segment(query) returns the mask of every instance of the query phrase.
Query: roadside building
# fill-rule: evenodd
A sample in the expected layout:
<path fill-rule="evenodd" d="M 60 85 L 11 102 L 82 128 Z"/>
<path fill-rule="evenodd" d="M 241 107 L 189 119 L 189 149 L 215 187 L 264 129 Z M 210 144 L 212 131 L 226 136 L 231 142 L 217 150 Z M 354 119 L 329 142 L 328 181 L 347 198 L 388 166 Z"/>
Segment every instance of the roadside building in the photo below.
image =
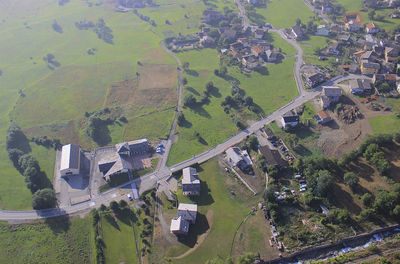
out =
<path fill-rule="evenodd" d="M 81 154 L 80 147 L 79 145 L 71 144 L 67 144 L 69 145 L 64 145 L 62 148 L 61 154 L 60 169 L 60 173 L 61 177 L 67 176 L 70 175 L 75 175 L 79 174 L 80 168 L 80 158 Z"/>
<path fill-rule="evenodd" d="M 183 172 L 182 185 L 183 195 L 188 196 L 196 196 L 200 195 L 200 180 L 196 169 L 191 167 L 188 167 L 183 169 L 182 174 Z"/>
<path fill-rule="evenodd" d="M 319 25 L 316 30 L 315 35 L 319 36 L 323 36 L 328 37 L 330 34 L 330 29 L 328 25 Z"/>
<path fill-rule="evenodd" d="M 371 75 L 378 74 L 380 69 L 380 64 L 378 63 L 374 63 L 366 61 L 363 61 L 362 60 L 360 70 L 361 68 L 361 73 L 367 75 Z"/>
<path fill-rule="evenodd" d="M 293 35 L 295 38 L 296 39 L 302 39 L 304 37 L 304 33 L 301 27 L 296 25 L 295 27 L 294 25 L 291 29 L 291 31 Z"/>
<path fill-rule="evenodd" d="M 312 88 L 317 86 L 318 85 L 326 81 L 326 76 L 323 74 L 319 72 L 315 72 L 315 73 L 307 75 L 305 77 L 306 81 L 305 79 L 306 85 L 307 85 Z"/>
<path fill-rule="evenodd" d="M 195 204 L 190 204 L 180 203 L 178 207 L 178 213 L 177 217 L 176 217 L 171 220 L 170 231 L 172 233 L 178 236 L 183 235 L 187 235 L 189 231 L 190 225 L 191 224 L 195 224 L 197 215 L 197 205 Z"/>
<path fill-rule="evenodd" d="M 354 80 L 354 79 L 349 81 L 350 90 L 352 94 L 369 94 L 372 92 L 372 88 L 371 81 L 366 79 L 358 79 Z"/>
<path fill-rule="evenodd" d="M 170 232 L 178 236 L 180 235 L 184 235 L 184 236 L 188 234 L 190 225 L 188 221 L 184 220 L 182 217 L 178 216 L 179 217 L 175 217 L 171 220 L 170 231 Z"/>
<path fill-rule="evenodd" d="M 241 150 L 240 148 L 236 147 L 232 147 L 225 151 L 227 152 L 226 153 L 227 159 L 230 164 L 237 167 L 241 170 L 243 171 L 247 170 L 247 168 L 251 167 L 252 163 L 250 158 L 246 150 Z"/>
<path fill-rule="evenodd" d="M 329 107 L 332 103 L 336 103 L 339 101 L 342 94 L 342 92 L 341 88 L 337 87 L 329 86 L 324 86 L 323 88 L 323 92 L 321 98 L 321 105 L 324 109 Z"/>
<path fill-rule="evenodd" d="M 281 119 L 282 127 L 285 128 L 290 127 L 294 127 L 298 125 L 299 121 L 299 116 L 292 111 L 289 111 L 283 115 Z"/>

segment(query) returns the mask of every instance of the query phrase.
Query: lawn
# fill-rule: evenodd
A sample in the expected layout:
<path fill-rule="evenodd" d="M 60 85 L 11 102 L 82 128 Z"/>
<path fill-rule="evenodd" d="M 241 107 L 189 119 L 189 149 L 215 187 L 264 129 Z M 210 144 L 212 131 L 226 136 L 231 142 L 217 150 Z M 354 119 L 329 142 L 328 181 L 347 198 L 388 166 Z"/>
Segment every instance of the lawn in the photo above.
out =
<path fill-rule="evenodd" d="M 126 221 L 119 221 L 115 222 L 115 220 L 111 215 L 105 216 L 102 213 L 101 219 L 103 238 L 105 242 L 105 255 L 106 263 L 133 263 L 131 264 L 139 263 L 137 253 L 135 242 L 135 238 L 132 225 L 129 219 Z"/>
<path fill-rule="evenodd" d="M 382 116 L 370 118 L 369 119 L 370 124 L 373 129 L 374 133 L 392 133 L 399 132 L 400 128 L 400 119 L 398 118 L 394 115 L 390 116 Z"/>
<path fill-rule="evenodd" d="M 298 18 L 305 24 L 315 16 L 310 9 L 306 6 L 302 0 L 269 0 L 266 8 L 257 8 L 257 13 L 262 16 L 263 16 L 265 21 L 271 23 L 274 27 L 279 28 L 287 28 L 291 27 L 295 25 Z"/>
<path fill-rule="evenodd" d="M 184 74 L 188 81 L 184 91 L 184 95 L 191 94 L 199 99 L 205 90 L 205 86 L 207 82 L 212 81 L 218 90 L 210 99 L 209 103 L 201 107 L 189 108 L 184 109 L 184 114 L 187 121 L 186 125 L 177 128 L 178 142 L 173 145 L 168 161 L 168 165 L 172 165 L 204 151 L 222 142 L 234 134 L 238 131 L 230 117 L 223 110 L 221 103 L 227 95 L 230 95 L 231 86 L 229 82 L 214 75 L 213 70 L 219 68 L 219 58 L 216 50 L 206 49 L 196 51 L 191 51 L 177 54 L 182 62 L 190 62 L 190 72 Z M 278 64 L 268 64 L 267 71 L 263 73 L 253 72 L 250 74 L 242 74 L 237 67 L 233 67 L 229 68 L 228 73 L 232 78 L 237 79 L 240 83 L 240 87 L 245 90 L 247 96 L 251 96 L 256 104 L 261 107 L 265 114 L 270 113 L 282 106 L 290 102 L 297 94 L 297 89 L 293 75 L 293 66 L 295 58 L 289 58 Z M 200 143 L 195 136 L 196 131 L 205 140 L 206 144 Z"/>
<path fill-rule="evenodd" d="M 205 263 L 206 260 L 219 256 L 224 257 L 230 256 L 231 248 L 235 232 L 239 225 L 250 211 L 251 205 L 255 204 L 257 198 L 252 197 L 242 186 L 237 184 L 236 179 L 228 177 L 218 164 L 215 159 L 201 165 L 199 170 L 199 176 L 202 182 L 202 192 L 200 197 L 196 202 L 198 205 L 197 225 L 191 226 L 191 232 L 189 236 L 195 236 L 207 232 L 208 233 L 203 242 L 192 253 L 185 257 L 180 259 L 173 259 L 173 263 Z M 173 257 L 181 255 L 194 245 L 194 241 L 188 239 L 192 242 L 191 247 L 182 243 L 178 246 L 171 248 L 167 255 L 169 257 Z M 187 202 L 194 203 L 189 198 L 183 197 L 180 189 L 178 192 L 178 200 L 181 202 Z M 230 194 L 230 190 L 235 190 L 236 196 Z M 251 251 L 251 248 L 247 248 L 246 251 Z"/>
<path fill-rule="evenodd" d="M 286 41 L 278 34 L 274 32 L 269 32 L 269 34 L 271 37 L 271 44 L 276 48 L 280 48 L 282 52 L 285 56 L 295 55 L 296 53 L 296 49 L 290 44 Z"/>
<path fill-rule="evenodd" d="M 314 54 L 314 52 L 316 48 L 325 48 L 328 44 L 327 45 L 327 40 L 331 40 L 329 38 L 321 36 L 317 36 L 311 35 L 310 34 L 309 39 L 300 42 L 302 48 L 304 53 L 307 54 Z"/>
<path fill-rule="evenodd" d="M 0 263 L 68 263 L 74 264 L 83 263 L 90 263 L 91 257 L 91 248 L 90 244 L 91 234 L 91 227 L 90 222 L 87 218 L 83 219 L 77 218 L 55 218 L 57 219 L 48 220 L 44 223 L 13 225 L 9 225 L 5 222 L 0 223 L 0 243 L 1 247 L 0 254 Z"/>
<path fill-rule="evenodd" d="M 33 143 L 30 144 L 32 150 L 31 155 L 36 159 L 39 161 L 39 165 L 41 169 L 46 175 L 50 182 L 53 182 L 54 170 L 55 165 L 56 151 L 52 148 L 46 148 L 42 146 L 39 146 Z"/>

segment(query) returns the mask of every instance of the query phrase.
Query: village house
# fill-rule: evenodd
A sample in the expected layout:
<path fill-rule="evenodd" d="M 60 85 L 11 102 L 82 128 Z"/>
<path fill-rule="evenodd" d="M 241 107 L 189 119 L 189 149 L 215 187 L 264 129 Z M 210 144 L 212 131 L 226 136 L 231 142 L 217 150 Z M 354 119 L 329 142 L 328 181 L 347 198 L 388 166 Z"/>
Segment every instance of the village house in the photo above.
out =
<path fill-rule="evenodd" d="M 394 74 L 375 74 L 372 79 L 372 83 L 375 85 L 377 85 L 384 82 L 388 84 L 393 87 L 394 86 L 396 85 L 397 76 Z"/>
<path fill-rule="evenodd" d="M 325 54 L 330 55 L 339 55 L 340 53 L 340 44 L 337 42 L 332 42 L 326 49 Z"/>
<path fill-rule="evenodd" d="M 254 55 L 247 55 L 242 57 L 242 65 L 247 68 L 252 70 L 258 68 L 259 66 L 259 58 Z"/>
<path fill-rule="evenodd" d="M 243 46 L 244 47 L 248 47 L 249 45 L 249 43 L 248 38 L 238 38 L 237 42 L 241 43 Z"/>
<path fill-rule="evenodd" d="M 299 116 L 292 111 L 290 111 L 286 113 L 281 117 L 281 123 L 283 128 L 294 127 L 298 125 L 299 121 Z"/>
<path fill-rule="evenodd" d="M 176 217 L 171 220 L 170 231 L 172 233 L 176 235 L 187 235 L 189 231 L 190 224 L 195 224 L 197 216 L 197 204 L 192 204 L 180 203 L 178 207 L 178 213 L 177 217 Z"/>
<path fill-rule="evenodd" d="M 238 168 L 243 171 L 246 171 L 252 164 L 252 162 L 246 150 L 241 150 L 240 148 L 236 147 L 232 147 L 227 150 L 226 151 L 226 157 L 228 162 L 233 166 Z"/>
<path fill-rule="evenodd" d="M 333 5 L 329 2 L 326 2 L 322 3 L 321 9 L 324 14 L 331 14 L 333 11 Z"/>
<path fill-rule="evenodd" d="M 371 34 L 375 34 L 379 32 L 380 30 L 380 28 L 374 23 L 372 22 L 367 24 L 365 29 L 366 31 L 366 33 Z"/>
<path fill-rule="evenodd" d="M 331 116 L 325 111 L 321 111 L 319 112 L 318 113 L 318 118 L 317 122 L 320 124 L 325 124 L 333 120 Z"/>
<path fill-rule="evenodd" d="M 288 162 L 282 158 L 282 157 L 278 150 L 273 150 L 271 149 L 267 146 L 261 146 L 258 150 L 259 154 L 263 155 L 265 159 L 267 167 L 268 166 L 277 166 L 278 168 L 282 168 L 288 166 Z"/>
<path fill-rule="evenodd" d="M 274 62 L 278 61 L 281 55 L 279 51 L 275 50 L 268 50 L 265 52 L 266 56 L 266 61 L 269 62 Z"/>
<path fill-rule="evenodd" d="M 115 145 L 115 151 L 111 152 L 101 160 L 98 163 L 99 172 L 103 173 L 103 177 L 106 181 L 110 181 L 111 177 L 118 174 L 127 173 L 134 169 L 133 162 L 134 157 L 138 155 L 144 155 L 148 154 L 151 149 L 146 138 L 138 140 L 120 143 Z"/>
<path fill-rule="evenodd" d="M 374 36 L 370 34 L 366 34 L 365 37 L 364 48 L 365 50 L 369 50 L 373 48 L 373 47 L 378 45 L 378 42 Z"/>
<path fill-rule="evenodd" d="M 366 61 L 362 61 L 361 64 L 361 68 L 360 66 L 361 72 L 362 74 L 369 75 L 378 74 L 380 69 L 380 64 L 378 63 L 374 63 Z"/>
<path fill-rule="evenodd" d="M 399 55 L 399 49 L 397 48 L 390 47 L 386 47 L 385 50 L 385 61 L 388 62 L 394 62 Z"/>
<path fill-rule="evenodd" d="M 315 73 L 307 75 L 305 77 L 306 81 L 305 79 L 306 85 L 307 85 L 312 88 L 317 86 L 318 85 L 326 81 L 326 76 L 323 74 L 319 72 L 315 72 Z"/>
<path fill-rule="evenodd" d="M 263 56 L 261 55 L 265 52 L 264 51 L 260 46 L 256 45 L 255 45 L 251 47 L 252 54 L 258 57 Z"/>
<path fill-rule="evenodd" d="M 62 148 L 61 154 L 60 169 L 60 173 L 61 177 L 64 177 L 70 175 L 78 175 L 80 170 L 80 162 L 81 152 L 80 147 L 79 145 L 71 144 L 67 144 L 69 145 L 64 145 Z"/>
<path fill-rule="evenodd" d="M 223 31 L 222 35 L 230 39 L 235 39 L 237 32 L 236 30 L 228 29 L 227 29 Z"/>
<path fill-rule="evenodd" d="M 377 56 L 376 52 L 372 51 L 367 51 L 363 53 L 360 58 L 360 61 L 362 61 L 375 62 L 378 58 L 378 54 Z"/>
<path fill-rule="evenodd" d="M 353 32 L 359 32 L 361 28 L 361 24 L 353 20 L 350 21 L 345 23 L 345 27 L 348 31 Z"/>
<path fill-rule="evenodd" d="M 215 39 L 209 36 L 204 36 L 204 37 L 200 39 L 200 44 L 204 47 L 210 47 L 214 45 L 215 45 Z"/>
<path fill-rule="evenodd" d="M 186 196 L 196 196 L 200 195 L 200 182 L 196 168 L 188 167 L 182 170 L 183 177 L 182 180 L 182 185 L 183 195 Z"/>
<path fill-rule="evenodd" d="M 328 37 L 330 34 L 330 29 L 328 25 L 319 25 L 316 30 L 315 35 L 319 36 L 323 36 Z"/>
<path fill-rule="evenodd" d="M 304 33 L 301 27 L 296 25 L 297 26 L 293 26 L 291 29 L 291 31 L 292 33 L 295 38 L 296 39 L 298 40 L 303 38 L 304 34 Z"/>
<path fill-rule="evenodd" d="M 350 90 L 352 94 L 369 94 L 372 92 L 372 88 L 371 81 L 366 79 L 357 79 L 355 80 L 353 79 L 349 81 Z"/>
<path fill-rule="evenodd" d="M 336 103 L 339 101 L 342 94 L 342 92 L 341 88 L 332 86 L 324 86 L 321 98 L 321 106 L 325 109 L 329 107 L 332 103 Z"/>
<path fill-rule="evenodd" d="M 263 38 L 265 33 L 264 30 L 260 29 L 256 29 L 254 32 L 254 37 L 257 39 L 261 39 Z"/>

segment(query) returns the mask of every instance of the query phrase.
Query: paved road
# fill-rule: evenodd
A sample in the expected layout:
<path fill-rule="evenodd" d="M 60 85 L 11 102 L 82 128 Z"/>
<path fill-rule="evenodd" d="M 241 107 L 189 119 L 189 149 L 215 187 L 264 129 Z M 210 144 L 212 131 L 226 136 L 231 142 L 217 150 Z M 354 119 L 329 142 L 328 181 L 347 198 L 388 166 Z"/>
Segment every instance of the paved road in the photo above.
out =
<path fill-rule="evenodd" d="M 330 24 L 334 24 L 334 22 L 328 17 L 324 14 L 323 14 L 321 10 L 317 9 L 307 0 L 303 0 L 303 1 L 305 4 L 307 6 L 322 19 L 327 23 Z"/>
<path fill-rule="evenodd" d="M 289 43 L 296 48 L 297 53 L 294 68 L 294 74 L 299 93 L 297 97 L 289 103 L 253 124 L 249 127 L 228 139 L 224 142 L 211 149 L 182 162 L 169 167 L 166 166 L 167 159 L 172 145 L 172 139 L 174 135 L 177 122 L 176 115 L 172 126 L 169 139 L 166 145 L 160 168 L 154 172 L 120 186 L 114 188 L 97 196 L 86 202 L 72 206 L 37 211 L 33 210 L 29 211 L 16 211 L 0 210 L 0 220 L 6 221 L 33 220 L 42 218 L 46 218 L 68 214 L 77 214 L 86 212 L 94 208 L 98 208 L 102 204 L 108 204 L 113 200 L 127 199 L 126 195 L 120 193 L 120 189 L 125 190 L 131 190 L 131 183 L 136 183 L 139 187 L 140 194 L 150 189 L 170 176 L 171 172 L 175 172 L 197 163 L 202 163 L 222 153 L 228 148 L 240 142 L 246 137 L 254 133 L 266 125 L 279 118 L 285 113 L 301 105 L 319 95 L 321 90 L 322 85 L 317 88 L 312 91 L 305 91 L 300 74 L 300 69 L 303 64 L 303 52 L 298 44 L 294 40 L 286 38 L 282 29 L 271 29 L 276 32 Z M 338 76 L 326 82 L 323 85 L 334 85 L 345 80 L 357 78 L 367 78 L 369 77 L 358 75 L 349 75 L 345 76 Z M 178 101 L 177 110 L 181 110 L 182 92 L 182 73 L 179 69 L 178 76 Z M 162 41 L 161 47 L 175 59 L 180 69 L 182 68 L 180 60 L 170 51 L 166 47 Z M 238 0 L 235 0 L 242 13 L 244 9 Z M 246 18 L 243 23 L 248 23 Z"/>

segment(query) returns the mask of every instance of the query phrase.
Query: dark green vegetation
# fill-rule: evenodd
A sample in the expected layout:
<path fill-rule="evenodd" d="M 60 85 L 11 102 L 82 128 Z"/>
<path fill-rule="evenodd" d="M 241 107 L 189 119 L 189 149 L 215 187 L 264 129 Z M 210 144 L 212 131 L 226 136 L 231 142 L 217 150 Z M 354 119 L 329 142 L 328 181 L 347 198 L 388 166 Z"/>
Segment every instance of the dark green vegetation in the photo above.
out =
<path fill-rule="evenodd" d="M 112 201 L 109 207 L 103 205 L 97 210 L 91 211 L 91 217 L 94 230 L 95 252 L 96 263 L 118 263 L 122 262 L 129 263 L 142 263 L 142 258 L 146 257 L 151 251 L 153 228 L 155 190 L 151 190 L 140 197 L 144 202 L 140 209 L 134 210 L 123 199 L 119 203 Z"/>
<path fill-rule="evenodd" d="M 295 248 L 318 243 L 324 241 L 333 241 L 338 238 L 348 236 L 351 225 L 356 233 L 364 232 L 376 226 L 383 226 L 396 222 L 400 212 L 400 181 L 398 167 L 398 154 L 400 150 L 400 134 L 392 135 L 377 135 L 368 137 L 357 149 L 345 155 L 341 161 L 319 157 L 296 160 L 291 169 L 284 171 L 279 171 L 270 182 L 264 196 L 268 210 L 283 237 L 284 244 L 291 248 Z M 290 195 L 282 201 L 278 201 L 274 193 L 284 187 L 298 189 L 299 184 L 288 175 L 299 174 L 304 175 L 307 185 L 307 190 L 303 196 L 294 196 Z M 321 211 L 321 204 L 329 209 L 325 214 L 315 212 Z"/>
<path fill-rule="evenodd" d="M 35 209 L 42 209 L 54 207 L 56 200 L 51 183 L 46 176 L 45 172 L 41 171 L 38 161 L 30 154 L 31 150 L 28 140 L 20 128 L 16 124 L 11 124 L 8 129 L 7 132 L 6 144 L 9 157 L 15 167 L 25 178 L 26 185 L 33 195 L 32 198 L 32 207 Z"/>
<path fill-rule="evenodd" d="M 72 264 L 87 263 L 91 263 L 91 232 L 90 221 L 87 219 L 60 217 L 33 224 L 9 225 L 6 223 L 0 223 L 0 243 L 1 247 L 0 254 L 0 263 L 6 263 L 68 263 Z"/>

